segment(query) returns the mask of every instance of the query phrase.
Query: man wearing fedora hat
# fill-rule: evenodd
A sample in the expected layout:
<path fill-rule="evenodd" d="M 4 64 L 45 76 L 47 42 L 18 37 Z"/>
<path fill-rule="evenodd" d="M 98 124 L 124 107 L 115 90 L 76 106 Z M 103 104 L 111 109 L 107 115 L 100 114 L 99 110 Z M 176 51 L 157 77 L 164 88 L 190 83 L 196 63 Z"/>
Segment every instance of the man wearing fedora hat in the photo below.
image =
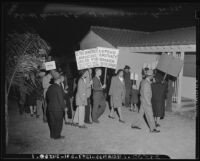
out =
<path fill-rule="evenodd" d="M 151 100 L 152 96 L 151 81 L 152 77 L 153 79 L 153 70 L 150 70 L 150 69 L 146 71 L 146 79 L 141 82 L 140 97 L 141 102 L 140 109 L 139 113 L 137 114 L 135 119 L 131 126 L 134 129 L 141 129 L 140 126 L 143 120 L 144 113 L 147 119 L 148 124 L 150 128 L 150 132 L 156 133 L 160 132 L 160 131 L 156 129 L 155 121 L 154 121 L 152 109 L 152 105 Z"/>
<path fill-rule="evenodd" d="M 127 64 L 124 68 L 124 78 L 126 91 L 125 98 L 125 107 L 130 107 L 131 105 L 130 97 L 131 93 L 132 82 L 130 78 L 130 70 L 129 72 L 130 68 Z"/>
<path fill-rule="evenodd" d="M 53 139 L 63 139 L 64 137 L 65 136 L 61 136 L 61 134 L 63 123 L 63 117 L 65 106 L 65 105 L 62 88 L 60 86 L 61 81 L 60 77 L 60 73 L 56 70 L 52 70 L 51 73 L 53 77 L 54 81 L 54 85 L 53 83 L 48 89 L 46 94 L 47 104 L 47 119 L 50 131 L 50 137 Z"/>

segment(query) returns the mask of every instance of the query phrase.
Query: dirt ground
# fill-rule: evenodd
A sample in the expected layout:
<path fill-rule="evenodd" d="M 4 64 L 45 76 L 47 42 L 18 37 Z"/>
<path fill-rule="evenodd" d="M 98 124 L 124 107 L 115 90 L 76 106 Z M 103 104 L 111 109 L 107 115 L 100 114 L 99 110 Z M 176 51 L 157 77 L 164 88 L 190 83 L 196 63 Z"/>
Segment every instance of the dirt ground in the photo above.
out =
<path fill-rule="evenodd" d="M 31 118 L 29 114 L 20 115 L 18 111 L 16 103 L 10 100 L 9 109 L 9 114 L 10 118 L 9 131 L 10 140 L 7 149 L 7 154 L 84 154 L 163 154 L 168 156 L 173 159 L 195 159 L 196 133 L 196 123 L 195 119 L 191 119 L 188 117 L 171 112 L 166 112 L 166 116 L 161 122 L 160 133 L 150 133 L 148 128 L 145 122 L 143 123 L 142 130 L 134 130 L 130 127 L 133 119 L 136 113 L 132 112 L 125 108 L 123 108 L 123 115 L 126 122 L 125 124 L 119 122 L 116 113 L 114 120 L 108 118 L 109 111 L 108 107 L 103 115 L 99 120 L 101 124 L 94 124 L 88 125 L 88 129 L 81 129 L 73 127 L 72 126 L 63 124 L 62 134 L 66 138 L 62 140 L 52 140 L 49 136 L 49 129 L 47 123 L 43 123 L 42 118 Z"/>

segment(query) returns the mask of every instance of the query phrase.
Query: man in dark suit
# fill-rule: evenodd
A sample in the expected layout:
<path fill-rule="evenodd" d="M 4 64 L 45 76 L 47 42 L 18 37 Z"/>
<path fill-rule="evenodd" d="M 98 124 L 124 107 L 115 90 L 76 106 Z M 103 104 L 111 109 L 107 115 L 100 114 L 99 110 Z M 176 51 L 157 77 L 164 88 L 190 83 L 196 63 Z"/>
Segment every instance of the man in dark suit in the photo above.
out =
<path fill-rule="evenodd" d="M 53 139 L 63 139 L 64 137 L 65 136 L 61 136 L 61 134 L 63 123 L 63 117 L 65 105 L 64 101 L 62 88 L 60 86 L 60 82 L 61 82 L 60 78 L 60 74 L 55 70 L 53 70 L 52 73 L 52 75 L 54 79 L 54 84 L 49 87 L 46 94 L 47 100 L 47 119 L 50 131 L 50 137 Z"/>
<path fill-rule="evenodd" d="M 103 86 L 101 83 L 100 77 L 102 73 L 101 69 L 100 68 L 96 68 L 95 73 L 95 77 L 93 79 L 93 104 L 92 115 L 92 119 L 94 123 L 99 123 L 99 122 L 98 118 L 102 115 L 105 110 L 106 106 L 106 102 L 105 97 L 103 93 L 103 89 L 107 88 L 106 87 L 105 83 Z"/>

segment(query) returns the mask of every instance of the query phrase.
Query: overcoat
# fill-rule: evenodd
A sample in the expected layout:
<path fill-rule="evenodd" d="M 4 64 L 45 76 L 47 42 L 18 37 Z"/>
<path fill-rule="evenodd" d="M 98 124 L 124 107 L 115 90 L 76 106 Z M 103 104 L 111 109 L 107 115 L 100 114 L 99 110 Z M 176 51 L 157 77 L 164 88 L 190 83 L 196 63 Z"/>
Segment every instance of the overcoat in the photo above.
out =
<path fill-rule="evenodd" d="M 116 108 L 118 107 L 122 107 L 122 103 L 126 102 L 125 101 L 125 94 L 126 92 L 124 80 L 122 81 L 120 80 L 118 76 L 116 76 L 112 77 L 110 88 L 109 93 L 109 94 L 111 97 L 111 101 L 110 99 L 111 103 L 110 101 L 112 107 Z"/>

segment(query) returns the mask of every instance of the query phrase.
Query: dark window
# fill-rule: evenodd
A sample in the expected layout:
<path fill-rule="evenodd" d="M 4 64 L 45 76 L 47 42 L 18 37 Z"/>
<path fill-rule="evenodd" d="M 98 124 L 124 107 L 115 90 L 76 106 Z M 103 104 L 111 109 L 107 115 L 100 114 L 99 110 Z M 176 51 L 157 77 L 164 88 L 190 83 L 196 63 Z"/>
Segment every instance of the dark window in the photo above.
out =
<path fill-rule="evenodd" d="M 186 52 L 184 58 L 184 63 L 183 72 L 183 76 L 192 77 L 196 77 L 196 52 Z"/>

